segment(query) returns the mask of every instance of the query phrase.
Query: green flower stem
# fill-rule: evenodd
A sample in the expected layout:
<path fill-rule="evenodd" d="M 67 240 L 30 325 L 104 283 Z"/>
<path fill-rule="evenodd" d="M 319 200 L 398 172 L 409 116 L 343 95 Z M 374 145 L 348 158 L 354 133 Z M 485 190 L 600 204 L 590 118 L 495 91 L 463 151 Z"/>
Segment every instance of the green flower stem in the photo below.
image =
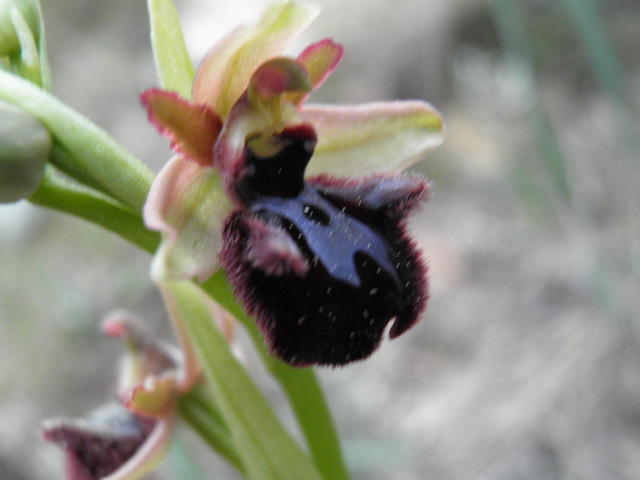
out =
<path fill-rule="evenodd" d="M 58 143 L 62 145 L 77 162 L 68 166 L 73 177 L 80 178 L 90 177 L 114 198 L 137 211 L 141 210 L 154 177 L 153 172 L 105 132 L 88 119 L 72 109 L 56 98 L 29 82 L 7 72 L 0 70 L 0 98 L 23 109 L 40 120 L 50 131 Z"/>
<path fill-rule="evenodd" d="M 47 166 L 44 180 L 40 187 L 29 199 L 32 203 L 64 212 L 69 213 L 99 225 L 119 235 L 152 254 L 157 247 L 160 239 L 159 235 L 146 229 L 139 214 L 128 207 L 100 193 L 83 186 L 71 182 L 63 178 L 55 171 L 54 167 Z"/>
<path fill-rule="evenodd" d="M 56 142 L 53 146 L 49 159 L 49 161 L 54 167 L 73 179 L 86 186 L 110 197 L 109 192 L 87 172 L 79 168 L 78 167 L 79 163 L 77 159 L 72 156 L 61 144 Z"/>
<path fill-rule="evenodd" d="M 39 21 L 39 36 L 38 40 L 39 58 L 40 81 L 39 84 L 43 89 L 50 92 L 52 89 L 52 80 L 47 51 L 47 46 L 44 21 L 41 6 L 39 0 L 35 0 L 33 4 L 34 4 L 37 10 L 37 14 Z"/>
<path fill-rule="evenodd" d="M 212 405 L 211 396 L 204 386 L 199 385 L 183 397 L 180 401 L 179 407 L 181 418 L 189 424 L 203 439 L 206 443 L 233 465 L 239 472 L 244 472 L 244 466 L 235 446 L 232 441 L 228 427 L 217 409 Z"/>
<path fill-rule="evenodd" d="M 219 271 L 201 286 L 214 299 L 243 323 L 267 367 L 280 384 L 288 399 L 305 437 L 311 455 L 318 469 L 326 480 L 347 480 L 349 476 L 343 458 L 339 439 L 325 398 L 321 387 L 313 368 L 294 368 L 280 361 L 268 353 L 264 340 L 253 321 L 249 319 L 236 301 L 231 288 L 223 272 Z"/>

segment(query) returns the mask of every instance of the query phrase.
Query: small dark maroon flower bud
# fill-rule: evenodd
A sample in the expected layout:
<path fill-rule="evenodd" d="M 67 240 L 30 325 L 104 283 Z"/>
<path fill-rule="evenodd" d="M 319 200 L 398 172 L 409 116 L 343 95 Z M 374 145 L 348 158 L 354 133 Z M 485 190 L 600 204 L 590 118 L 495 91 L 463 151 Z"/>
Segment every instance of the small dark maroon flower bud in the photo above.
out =
<path fill-rule="evenodd" d="M 363 179 L 338 179 L 326 176 L 304 179 L 304 171 L 312 155 L 316 142 L 315 132 L 309 124 L 286 128 L 282 133 L 268 138 L 248 138 L 245 150 L 243 167 L 235 185 L 236 194 L 244 208 L 231 215 L 223 228 L 224 245 L 220 258 L 237 295 L 257 322 L 273 352 L 289 363 L 300 366 L 315 364 L 336 366 L 367 357 L 377 348 L 387 325 L 393 321 L 389 336 L 396 337 L 415 324 L 426 305 L 427 295 L 426 266 L 414 243 L 406 236 L 405 219 L 426 195 L 428 188 L 422 177 L 406 174 L 373 176 Z"/>

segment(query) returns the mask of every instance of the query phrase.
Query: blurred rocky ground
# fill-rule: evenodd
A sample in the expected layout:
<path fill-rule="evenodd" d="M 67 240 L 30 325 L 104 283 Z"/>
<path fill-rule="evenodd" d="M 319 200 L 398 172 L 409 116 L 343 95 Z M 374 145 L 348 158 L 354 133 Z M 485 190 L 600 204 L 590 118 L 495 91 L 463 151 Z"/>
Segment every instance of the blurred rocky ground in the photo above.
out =
<path fill-rule="evenodd" d="M 347 47 L 343 64 L 313 99 L 326 102 L 349 103 L 400 98 L 426 98 L 443 112 L 447 126 L 447 143 L 417 167 L 433 180 L 433 197 L 411 224 L 431 263 L 431 301 L 423 322 L 405 336 L 385 344 L 371 359 L 343 369 L 320 371 L 355 480 L 632 480 L 640 478 L 640 122 L 640 5 L 637 1 L 469 0 L 322 0 L 323 14 L 306 34 L 308 40 L 330 35 Z M 0 209 L 0 478 L 6 480 L 62 478 L 60 452 L 40 440 L 37 428 L 45 417 L 82 415 L 111 395 L 121 345 L 99 335 L 100 319 L 113 308 L 128 308 L 143 317 L 161 334 L 169 334 L 160 300 L 148 278 L 149 257 L 119 239 L 75 219 L 21 204 Z M 43 0 L 56 95 L 97 122 L 157 171 L 169 155 L 167 145 L 148 124 L 137 95 L 155 83 L 144 2 L 89 0 Z M 178 0 L 190 48 L 196 62 L 212 42 L 237 23 L 255 18 L 264 1 Z M 169 459 L 152 479 L 238 479 L 186 430 L 181 432 Z M 277 409 L 287 416 L 275 385 L 260 377 Z"/>

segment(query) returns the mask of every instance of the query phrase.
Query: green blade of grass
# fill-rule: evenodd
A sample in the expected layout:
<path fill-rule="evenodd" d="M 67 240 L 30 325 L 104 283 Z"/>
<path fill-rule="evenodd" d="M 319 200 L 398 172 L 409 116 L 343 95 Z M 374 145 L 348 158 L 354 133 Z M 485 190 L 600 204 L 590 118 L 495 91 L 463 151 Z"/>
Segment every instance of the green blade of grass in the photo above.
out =
<path fill-rule="evenodd" d="M 495 24 L 507 57 L 516 58 L 524 64 L 532 81 L 529 94 L 532 99 L 532 105 L 530 116 L 532 128 L 535 133 L 548 180 L 557 194 L 569 205 L 571 204 L 571 188 L 567 170 L 566 161 L 547 111 L 543 103 L 537 86 L 536 69 L 529 26 L 527 17 L 520 2 L 512 0 L 495 0 L 492 5 L 492 12 Z"/>

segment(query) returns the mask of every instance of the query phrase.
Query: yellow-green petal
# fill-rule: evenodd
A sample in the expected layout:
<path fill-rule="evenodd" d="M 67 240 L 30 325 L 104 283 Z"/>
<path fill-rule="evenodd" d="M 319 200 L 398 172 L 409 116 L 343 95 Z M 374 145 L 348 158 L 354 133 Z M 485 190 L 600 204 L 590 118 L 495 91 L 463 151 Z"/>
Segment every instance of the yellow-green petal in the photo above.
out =
<path fill-rule="evenodd" d="M 389 173 L 401 171 L 421 160 L 431 151 L 443 142 L 443 124 L 439 113 L 429 103 L 418 101 L 398 101 L 374 103 L 354 106 L 308 106 L 303 109 L 303 116 L 315 127 L 318 137 L 318 144 L 306 172 L 307 176 L 326 174 L 352 177 L 378 173 Z"/>

